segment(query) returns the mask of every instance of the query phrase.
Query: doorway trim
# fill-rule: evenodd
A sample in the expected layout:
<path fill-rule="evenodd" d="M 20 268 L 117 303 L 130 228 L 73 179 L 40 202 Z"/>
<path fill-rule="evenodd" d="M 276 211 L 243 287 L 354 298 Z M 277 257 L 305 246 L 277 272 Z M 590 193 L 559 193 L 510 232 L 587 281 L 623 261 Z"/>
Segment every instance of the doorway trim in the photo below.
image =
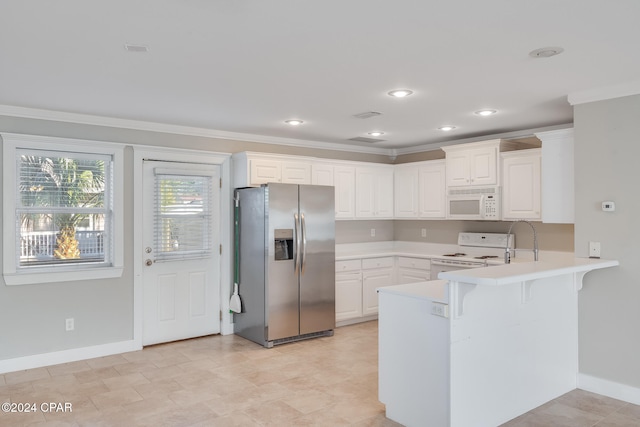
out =
<path fill-rule="evenodd" d="M 133 247 L 134 275 L 133 315 L 134 321 L 133 340 L 137 347 L 142 348 L 143 322 L 143 309 L 144 305 L 142 276 L 143 272 L 143 231 L 142 222 L 143 160 L 151 160 L 194 163 L 216 165 L 220 166 L 222 183 L 220 191 L 220 240 L 222 247 L 219 270 L 220 274 L 220 303 L 221 317 L 220 330 L 222 335 L 233 334 L 232 316 L 229 312 L 229 301 L 231 294 L 232 249 L 231 244 L 232 231 L 231 204 L 231 154 L 226 153 L 184 149 L 166 148 L 147 146 L 133 146 L 134 194 L 134 218 L 133 225 L 134 243 Z"/>

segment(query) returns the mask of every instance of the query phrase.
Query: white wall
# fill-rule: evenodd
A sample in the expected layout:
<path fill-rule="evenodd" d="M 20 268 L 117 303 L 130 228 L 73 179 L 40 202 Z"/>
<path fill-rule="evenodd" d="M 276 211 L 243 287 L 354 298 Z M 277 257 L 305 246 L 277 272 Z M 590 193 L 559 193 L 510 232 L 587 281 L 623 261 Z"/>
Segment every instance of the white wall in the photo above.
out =
<path fill-rule="evenodd" d="M 620 260 L 620 267 L 592 272 L 586 275 L 583 289 L 579 295 L 579 317 L 580 373 L 640 389 L 640 264 L 640 188 L 640 95 L 574 106 L 576 188 L 575 247 L 577 256 L 587 256 L 589 241 L 602 242 L 602 257 Z M 616 201 L 616 212 L 601 212 L 600 203 L 606 200 Z"/>

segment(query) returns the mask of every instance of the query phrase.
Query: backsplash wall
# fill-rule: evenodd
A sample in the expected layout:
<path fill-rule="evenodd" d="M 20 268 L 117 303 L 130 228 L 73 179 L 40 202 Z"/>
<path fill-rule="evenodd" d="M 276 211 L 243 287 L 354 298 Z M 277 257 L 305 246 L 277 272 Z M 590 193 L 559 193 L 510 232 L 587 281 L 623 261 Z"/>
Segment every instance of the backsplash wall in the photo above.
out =
<path fill-rule="evenodd" d="M 375 220 L 370 221 L 336 221 L 336 244 L 353 243 L 363 243 L 381 241 L 410 241 L 430 243 L 457 244 L 458 232 L 479 232 L 506 233 L 512 222 L 432 220 Z M 539 249 L 550 251 L 574 252 L 574 224 L 550 224 L 538 222 L 534 222 L 538 237 Z M 525 224 L 516 224 L 511 232 L 516 235 L 516 248 L 533 248 L 533 235 L 529 226 Z M 421 237 L 422 229 L 426 229 L 426 238 Z M 375 229 L 375 236 L 371 237 L 371 229 Z"/>

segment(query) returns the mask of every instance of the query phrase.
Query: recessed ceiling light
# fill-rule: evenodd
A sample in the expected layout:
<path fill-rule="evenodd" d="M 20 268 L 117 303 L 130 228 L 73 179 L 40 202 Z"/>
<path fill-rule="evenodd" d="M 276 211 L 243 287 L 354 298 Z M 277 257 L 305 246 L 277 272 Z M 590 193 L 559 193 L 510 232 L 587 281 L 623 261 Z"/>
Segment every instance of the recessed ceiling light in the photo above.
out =
<path fill-rule="evenodd" d="M 399 90 L 395 90 L 388 92 L 388 95 L 399 98 L 407 97 L 413 93 L 413 91 L 406 89 L 397 89 Z"/>
<path fill-rule="evenodd" d="M 439 129 L 437 130 L 446 131 L 450 131 L 456 128 L 455 126 L 447 125 L 437 128 Z"/>
<path fill-rule="evenodd" d="M 474 112 L 474 114 L 482 116 L 489 116 L 497 113 L 497 110 L 485 109 L 486 110 L 481 110 Z"/>
<path fill-rule="evenodd" d="M 294 119 L 289 119 L 291 120 L 287 120 L 284 122 L 290 125 L 295 126 L 296 126 L 300 125 L 304 123 L 302 120 Z"/>
<path fill-rule="evenodd" d="M 371 131 L 373 132 L 368 132 L 368 135 L 376 137 L 379 136 L 384 135 L 384 132 L 380 131 Z"/>
<path fill-rule="evenodd" d="M 543 47 L 545 48 L 541 48 L 531 51 L 528 55 L 534 58 L 545 58 L 554 56 L 559 54 L 563 52 L 565 50 L 561 47 Z"/>

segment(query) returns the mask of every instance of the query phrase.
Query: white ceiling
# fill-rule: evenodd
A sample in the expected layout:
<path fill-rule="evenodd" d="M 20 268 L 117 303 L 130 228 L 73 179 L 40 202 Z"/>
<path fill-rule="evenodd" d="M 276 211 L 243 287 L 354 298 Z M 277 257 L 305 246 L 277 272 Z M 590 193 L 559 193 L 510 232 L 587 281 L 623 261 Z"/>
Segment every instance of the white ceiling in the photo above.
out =
<path fill-rule="evenodd" d="M 294 140 L 396 149 L 571 123 L 573 109 L 566 99 L 569 94 L 636 81 L 640 76 L 640 1 L 636 0 L 448 0 L 114 0 L 101 2 L 82 0 L 0 0 L 0 103 L 4 105 L 143 121 Z M 535 59 L 528 56 L 529 51 L 546 46 L 563 46 L 564 54 L 549 58 Z M 383 142 L 371 144 L 347 141 L 373 130 L 384 130 Z M 390 98 L 386 92 L 399 88 L 411 88 L 415 94 L 405 99 Z M 125 43 L 149 46 L 147 54 L 127 52 Z M 496 116 L 480 117 L 472 113 L 485 107 L 500 111 Z M 352 115 L 369 111 L 381 112 L 381 116 L 363 120 Z M 295 128 L 282 123 L 289 118 L 303 119 L 304 124 Z M 458 127 L 447 134 L 436 129 L 447 123 Z"/>

